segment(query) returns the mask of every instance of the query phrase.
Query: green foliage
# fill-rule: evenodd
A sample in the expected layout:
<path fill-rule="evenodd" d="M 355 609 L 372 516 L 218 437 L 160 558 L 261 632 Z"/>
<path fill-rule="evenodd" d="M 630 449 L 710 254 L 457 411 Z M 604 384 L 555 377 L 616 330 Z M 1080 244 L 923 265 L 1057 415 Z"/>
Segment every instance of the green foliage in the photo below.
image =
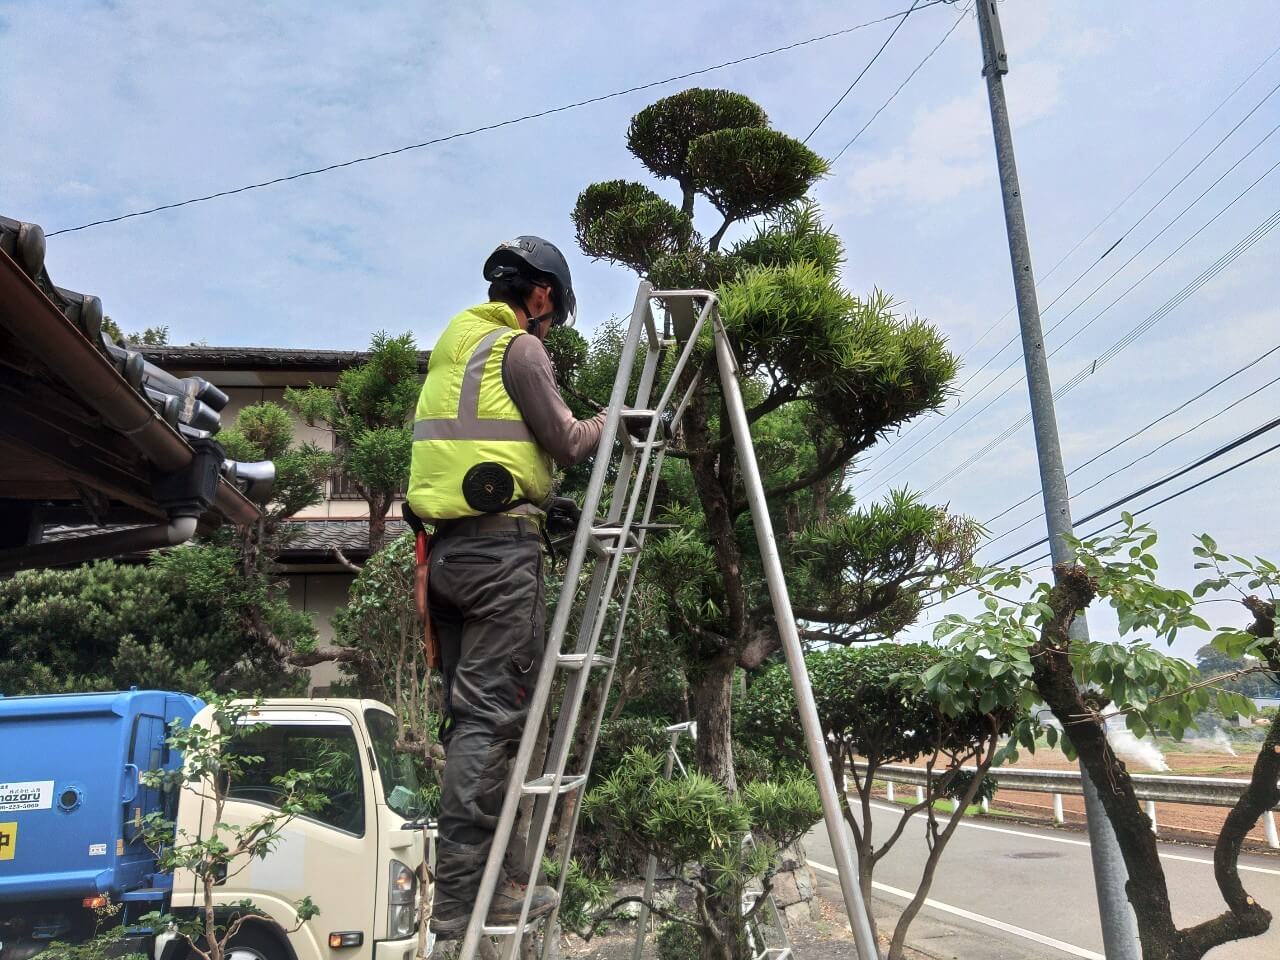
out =
<path fill-rule="evenodd" d="M 361 695 L 383 701 L 392 707 L 399 721 L 399 740 L 413 744 L 423 759 L 427 756 L 440 713 L 439 692 L 433 685 L 414 599 L 415 552 L 413 534 L 406 532 L 369 559 L 351 585 L 347 605 L 337 612 L 332 620 L 338 644 L 367 651 L 372 666 L 358 670 L 344 663 L 342 666 L 359 685 Z"/>
<path fill-rule="evenodd" d="M 235 422 L 218 434 L 218 440 L 231 459 L 246 461 L 272 460 L 277 468 L 269 512 L 273 520 L 280 520 L 310 506 L 323 501 L 325 482 L 334 465 L 334 456 L 310 441 L 294 447 L 293 418 L 285 408 L 271 401 L 246 406 L 238 413 Z"/>
<path fill-rule="evenodd" d="M 141 332 L 125 334 L 122 338 L 124 342 L 137 346 L 164 346 L 168 344 L 170 328 L 166 325 L 158 325 L 154 327 L 147 327 Z"/>
<path fill-rule="evenodd" d="M 398 490 L 407 483 L 413 435 L 409 421 L 416 403 L 419 388 L 418 353 L 411 333 L 393 337 L 380 331 L 372 337 L 367 361 L 340 374 L 334 389 L 312 385 L 303 389 L 287 388 L 283 402 L 298 412 L 309 425 L 323 424 L 332 429 L 335 439 L 335 456 L 338 470 L 349 479 L 370 507 L 370 552 L 380 549 L 385 516 Z"/>
<path fill-rule="evenodd" d="M 961 690 L 947 690 L 958 712 L 949 716 L 934 696 L 935 690 L 920 684 L 919 679 L 947 663 L 948 657 L 934 646 L 880 644 L 871 646 L 833 649 L 807 654 L 806 662 L 824 734 L 848 761 L 857 756 L 877 765 L 884 763 L 909 763 L 938 754 L 968 754 L 990 734 L 993 720 L 998 730 L 1012 721 L 1012 698 L 985 697 L 990 677 L 975 674 Z M 807 756 L 786 664 L 776 664 L 755 679 L 737 713 L 741 737 L 751 743 L 797 758 Z"/>
<path fill-rule="evenodd" d="M 0 688 L 6 695 L 128 688 L 133 685 L 163 689 L 244 689 L 268 693 L 296 693 L 305 681 L 304 675 L 283 669 L 244 629 L 244 616 L 256 610 L 284 641 L 302 645 L 315 640 L 310 618 L 289 606 L 281 590 L 262 579 L 244 577 L 234 548 L 192 545 L 155 555 L 145 564 L 125 565 L 105 560 L 74 569 L 28 571 L 0 581 Z"/>
<path fill-rule="evenodd" d="M 828 163 L 799 141 L 779 132 L 760 127 L 719 130 L 699 137 L 690 144 L 688 156 L 689 170 L 697 190 L 705 195 L 728 221 L 744 219 L 773 210 L 781 205 L 801 200 L 812 185 L 828 171 Z"/>
<path fill-rule="evenodd" d="M 807 778 L 748 784 L 740 797 L 733 797 L 707 776 L 694 772 L 670 779 L 662 777 L 663 756 L 637 748 L 629 751 L 613 773 L 586 796 L 583 809 L 587 819 L 604 828 L 615 843 L 640 853 L 655 855 L 674 870 L 689 864 L 701 865 L 701 874 L 686 880 L 708 894 L 731 895 L 776 865 L 778 849 L 799 837 L 822 817 L 815 786 Z M 748 830 L 755 835 L 757 843 L 743 843 Z"/>
<path fill-rule="evenodd" d="M 659 258 L 682 251 L 692 236 L 692 219 L 644 185 L 621 180 L 590 185 L 580 196 L 572 215 L 579 247 L 589 255 L 625 265 L 637 271 L 644 271 Z"/>
<path fill-rule="evenodd" d="M 594 916 L 610 903 L 613 890 L 612 879 L 605 875 L 593 875 L 584 870 L 577 859 L 571 858 L 568 863 L 568 869 L 558 913 L 559 920 L 564 927 L 577 933 L 581 936 L 592 936 L 603 932 L 608 925 L 602 920 L 596 920 Z M 554 886 L 558 884 L 560 877 L 560 863 L 558 858 L 543 858 L 543 875 L 547 884 Z"/>
<path fill-rule="evenodd" d="M 93 934 L 83 941 L 74 943 L 54 940 L 39 954 L 49 960 L 146 960 L 146 954 L 127 950 L 126 942 L 132 932 L 129 928 L 120 924 L 118 918 L 123 908 L 122 904 L 109 903 L 93 909 L 94 921 Z"/>
<path fill-rule="evenodd" d="M 843 245 L 832 229 L 823 223 L 816 202 L 804 199 L 786 205 L 773 211 L 763 222 L 756 225 L 754 235 L 742 240 L 733 247 L 731 254 L 749 266 L 781 268 L 794 263 L 803 262 L 815 264 L 828 276 L 836 276 L 844 259 Z"/>
<path fill-rule="evenodd" d="M 766 128 L 769 120 L 762 108 L 743 95 L 727 90 L 692 88 L 658 101 L 636 114 L 631 121 L 627 135 L 627 148 L 656 176 L 686 182 L 691 178 L 690 146 L 701 137 L 721 130 L 744 128 Z"/>
<path fill-rule="evenodd" d="M 656 954 L 659 960 L 699 960 L 701 941 L 696 928 L 687 924 L 667 921 L 660 925 L 656 942 Z"/>
<path fill-rule="evenodd" d="M 1073 543 L 1075 562 L 1086 570 L 1100 597 L 1116 611 L 1121 637 L 1147 631 L 1166 647 L 1185 629 L 1211 630 L 1209 623 L 1196 612 L 1196 599 L 1247 582 L 1251 589 L 1280 587 L 1270 561 L 1219 554 L 1211 538 L 1203 537 L 1193 553 L 1203 560 L 1196 566 L 1216 573 L 1189 593 L 1157 582 L 1156 532 L 1124 514 L 1124 531 Z M 1072 640 L 1069 655 L 1076 683 L 1090 690 L 1090 700 L 1121 715 L 1135 736 L 1158 732 L 1180 740 L 1194 726 L 1196 714 L 1213 709 L 1224 715 L 1250 715 L 1257 709 L 1248 697 L 1199 674 L 1192 665 L 1157 648 L 1152 641 L 1134 638 L 1117 643 Z M 974 617 L 947 615 L 935 630 L 935 640 L 947 643 L 954 656 L 924 675 L 924 682 L 949 711 L 959 708 L 955 685 L 986 673 L 1001 699 L 1016 697 L 1028 709 L 1038 697 L 1031 680 L 1031 660 L 1042 629 L 1054 616 L 1048 601 L 1053 584 L 1038 583 L 1026 602 L 1006 600 L 1004 593 L 1030 584 L 1030 577 L 1016 568 L 1009 570 L 984 570 L 973 575 L 983 598 L 984 612 Z M 1232 626 L 1219 628 L 1211 646 L 1230 657 L 1259 656 L 1253 672 L 1265 671 L 1265 657 L 1275 642 Z M 1037 734 L 1075 756 L 1069 735 L 1028 716 L 1019 723 L 1009 756 L 1016 757 L 1017 745 L 1034 752 Z"/>

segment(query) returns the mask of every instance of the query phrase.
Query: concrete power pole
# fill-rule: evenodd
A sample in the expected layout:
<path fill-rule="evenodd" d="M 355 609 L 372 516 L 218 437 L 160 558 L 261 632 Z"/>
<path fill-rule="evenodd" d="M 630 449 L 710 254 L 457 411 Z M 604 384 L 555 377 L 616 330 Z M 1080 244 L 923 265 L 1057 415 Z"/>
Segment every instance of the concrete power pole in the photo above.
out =
<path fill-rule="evenodd" d="M 983 72 L 987 85 L 1033 423 L 1052 559 L 1055 565 L 1071 560 L 1069 549 L 1063 537 L 1072 533 L 1067 484 L 1061 453 L 1052 392 L 1002 78 L 1008 69 L 996 0 L 977 0 L 976 8 L 983 53 Z M 1110 960 L 1139 960 L 1139 946 L 1135 920 L 1125 892 L 1127 873 L 1115 835 L 1094 786 L 1082 764 L 1081 769 L 1096 889 L 1101 917 L 1105 956 Z M 1088 623 L 1082 614 L 1074 623 L 1072 636 L 1088 640 Z"/>

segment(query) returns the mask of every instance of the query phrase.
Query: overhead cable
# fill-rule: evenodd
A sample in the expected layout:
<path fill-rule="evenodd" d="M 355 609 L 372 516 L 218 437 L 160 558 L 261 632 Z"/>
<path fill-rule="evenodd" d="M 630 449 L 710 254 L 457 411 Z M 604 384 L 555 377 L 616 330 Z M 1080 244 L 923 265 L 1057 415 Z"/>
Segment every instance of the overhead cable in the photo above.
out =
<path fill-rule="evenodd" d="M 1037 286 L 1043 283 L 1061 267 L 1088 238 L 1092 236 L 1120 209 L 1202 129 L 1242 88 L 1280 52 L 1280 47 L 1276 47 L 1221 99 L 1213 109 L 1100 220 L 1065 253 L 1037 282 Z M 998 374 L 976 392 L 964 395 L 956 406 L 942 413 L 922 436 L 900 451 L 902 443 L 926 421 L 921 419 L 909 426 L 886 451 L 890 462 L 878 465 L 860 483 L 870 482 L 875 473 L 896 462 L 941 426 L 943 420 L 957 411 L 999 378 Z M 966 377 L 956 389 L 957 395 L 1019 338 L 1016 334 Z M 961 355 L 961 360 L 970 353 L 1014 311 L 1012 305 L 980 335 Z M 1065 289 L 1058 294 L 1041 312 L 1045 312 L 1121 242 L 1116 241 Z M 1174 184 L 1175 188 L 1182 183 L 1225 141 L 1225 136 Z M 1246 120 L 1277 91 L 1274 87 L 1246 114 Z M 1143 220 L 1168 196 L 1168 192 L 1142 215 Z M 1227 137 L 1242 125 L 1243 119 L 1233 127 Z"/>
<path fill-rule="evenodd" d="M 1158 425 L 1250 369 L 1280 350 L 1280 343 L 1171 409 L 1075 467 L 1065 475 L 1069 478 L 1133 440 L 1148 432 Z M 1039 489 L 984 521 L 984 526 L 991 524 L 1039 496 L 1042 491 Z M 1006 535 L 1006 533 L 987 541 L 988 544 Z M 1234 406 L 1234 403 L 1218 413 L 1218 415 Z M 1252 393 L 1241 399 L 1253 397 Z M 1177 439 L 1186 434 L 1180 434 Z"/>
<path fill-rule="evenodd" d="M 802 142 L 806 144 L 867 73 L 883 53 L 919 3 L 919 0 L 913 0 L 911 7 L 902 15 L 880 47 L 845 90 L 820 119 L 804 138 Z"/>
<path fill-rule="evenodd" d="M 887 99 L 875 110 L 871 116 L 854 135 L 831 160 L 833 166 L 844 154 L 860 137 L 925 65 L 932 58 L 951 36 L 959 25 L 967 17 L 972 5 L 968 4 L 942 37 L 926 55 L 910 72 Z"/>
<path fill-rule="evenodd" d="M 1148 459 L 1167 447 L 1227 413 L 1268 389 L 1280 383 L 1280 377 L 1276 377 L 1260 386 L 1175 435 L 1163 441 L 1148 451 L 1114 470 L 1072 495 L 1072 499 L 1090 492 L 1109 480 L 1131 469 L 1139 463 Z M 983 545 L 984 549 L 1033 523 L 1038 517 L 1034 516 L 1020 524 L 988 539 Z M 1038 492 L 1027 499 L 1034 499 Z"/>
<path fill-rule="evenodd" d="M 123 214 L 49 232 L 49 237 L 140 217 L 314 176 L 479 134 L 591 105 L 742 64 L 842 36 L 903 16 L 911 10 L 895 12 L 882 17 L 802 40 L 671 76 L 511 118 L 477 126 L 438 137 L 290 174 Z M 917 8 L 923 10 L 946 0 L 929 0 Z"/>
<path fill-rule="evenodd" d="M 1152 327 L 1188 299 L 1206 283 L 1235 261 L 1280 224 L 1280 210 L 1276 210 L 1244 238 L 1145 319 L 1135 326 L 1090 363 L 1086 364 L 1070 379 L 1054 390 L 1054 398 L 1058 399 L 1068 394 Z M 1025 414 L 962 463 L 937 480 L 923 491 L 921 495 L 928 495 L 978 462 L 1029 422 L 1031 414 Z"/>
<path fill-rule="evenodd" d="M 1180 468 L 1117 499 L 1077 520 L 1073 524 L 1085 524 L 1173 481 L 1196 469 L 1216 460 L 1245 444 L 1275 429 L 1280 426 L 1280 416 L 1268 421 Z M 999 566 L 1019 555 L 1050 542 L 1047 536 L 998 559 L 991 565 Z"/>

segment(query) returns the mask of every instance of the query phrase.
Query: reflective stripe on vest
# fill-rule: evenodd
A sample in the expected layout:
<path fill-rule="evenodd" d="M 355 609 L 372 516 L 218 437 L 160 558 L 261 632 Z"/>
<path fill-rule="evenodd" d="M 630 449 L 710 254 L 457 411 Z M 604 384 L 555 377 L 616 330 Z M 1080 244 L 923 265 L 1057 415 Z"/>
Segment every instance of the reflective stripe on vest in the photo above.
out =
<path fill-rule="evenodd" d="M 485 368 L 497 340 L 510 330 L 500 328 L 485 336 L 467 363 L 461 386 L 456 417 L 444 419 L 426 419 L 415 421 L 414 440 L 487 440 L 537 443 L 534 437 L 523 420 L 481 418 L 479 414 L 480 391 Z"/>
<path fill-rule="evenodd" d="M 502 358 L 512 338 L 523 335 L 509 306 L 489 302 L 455 316 L 437 343 L 419 399 L 414 431 L 408 500 L 415 513 L 426 520 L 443 520 L 478 515 L 462 494 L 462 477 L 478 463 L 498 463 L 510 472 L 515 482 L 513 499 L 541 504 L 550 493 L 552 464 L 548 455 L 540 448 L 502 381 Z"/>

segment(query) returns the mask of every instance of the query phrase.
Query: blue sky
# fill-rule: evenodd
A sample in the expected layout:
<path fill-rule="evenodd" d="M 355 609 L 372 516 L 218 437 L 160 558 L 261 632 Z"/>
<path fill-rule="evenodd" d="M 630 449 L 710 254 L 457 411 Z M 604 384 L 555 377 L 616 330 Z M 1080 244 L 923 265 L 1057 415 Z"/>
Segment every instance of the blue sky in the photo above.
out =
<path fill-rule="evenodd" d="M 0 3 L 1 108 L 6 132 L 0 212 L 53 230 L 363 155 L 623 88 L 885 16 L 909 5 L 901 0 L 632 4 L 564 3 Z M 58 284 L 97 294 L 126 331 L 164 323 L 177 343 L 357 348 L 377 329 L 410 330 L 428 347 L 452 313 L 483 295 L 478 265 L 496 242 L 523 231 L 555 238 L 572 259 L 584 328 L 628 308 L 635 282 L 626 270 L 588 262 L 573 247 L 568 211 L 587 182 L 618 177 L 649 180 L 622 142 L 629 117 L 675 84 L 354 167 L 220 200 L 50 239 L 48 265 Z M 1147 278 L 1120 295 L 1280 158 L 1280 135 L 1258 144 L 1280 120 L 1280 93 L 1267 101 L 1130 233 L 1132 225 L 1280 82 L 1280 55 L 1271 60 L 1098 230 L 1092 230 L 1276 46 L 1280 16 L 1273 2 L 1009 0 L 1001 8 L 1011 67 L 1007 88 L 1042 306 L 1050 350 L 1077 333 L 1051 360 L 1055 383 L 1065 383 L 1280 207 L 1280 172 L 1267 177 Z M 847 284 L 859 292 L 880 287 L 941 328 L 964 358 L 963 382 L 1017 331 L 975 24 L 970 16 L 814 190 L 848 248 Z M 1269 234 L 1061 400 L 1059 416 L 1068 469 L 1280 342 L 1275 234 Z M 934 420 L 872 450 L 854 487 L 865 497 L 904 483 L 983 521 L 1038 488 L 1030 429 L 1025 427 L 955 478 L 934 484 L 1026 411 L 1020 363 L 979 392 L 1017 353 L 1007 348 L 965 386 L 966 406 L 908 453 Z M 890 22 L 698 78 L 752 95 L 782 131 L 807 133 L 885 39 Z M 1190 584 L 1190 536 L 1204 529 L 1237 552 L 1276 554 L 1275 454 L 1151 514 L 1164 538 L 1160 555 L 1172 581 Z M 810 142 L 832 157 L 942 36 L 960 11 L 937 5 L 914 14 L 860 84 Z M 1279 387 L 1271 387 L 1077 500 L 1081 515 L 1274 416 Z M 1071 479 L 1079 489 L 1280 375 L 1279 353 Z M 1239 165 L 1090 299 L 1091 292 L 1238 160 Z M 996 533 L 1035 515 L 1036 501 L 991 524 Z M 1040 535 L 1035 521 L 997 546 L 1013 549 Z M 951 431 L 1010 384 L 1008 393 L 952 435 Z M 1260 437 L 1241 456 L 1276 442 Z"/>

